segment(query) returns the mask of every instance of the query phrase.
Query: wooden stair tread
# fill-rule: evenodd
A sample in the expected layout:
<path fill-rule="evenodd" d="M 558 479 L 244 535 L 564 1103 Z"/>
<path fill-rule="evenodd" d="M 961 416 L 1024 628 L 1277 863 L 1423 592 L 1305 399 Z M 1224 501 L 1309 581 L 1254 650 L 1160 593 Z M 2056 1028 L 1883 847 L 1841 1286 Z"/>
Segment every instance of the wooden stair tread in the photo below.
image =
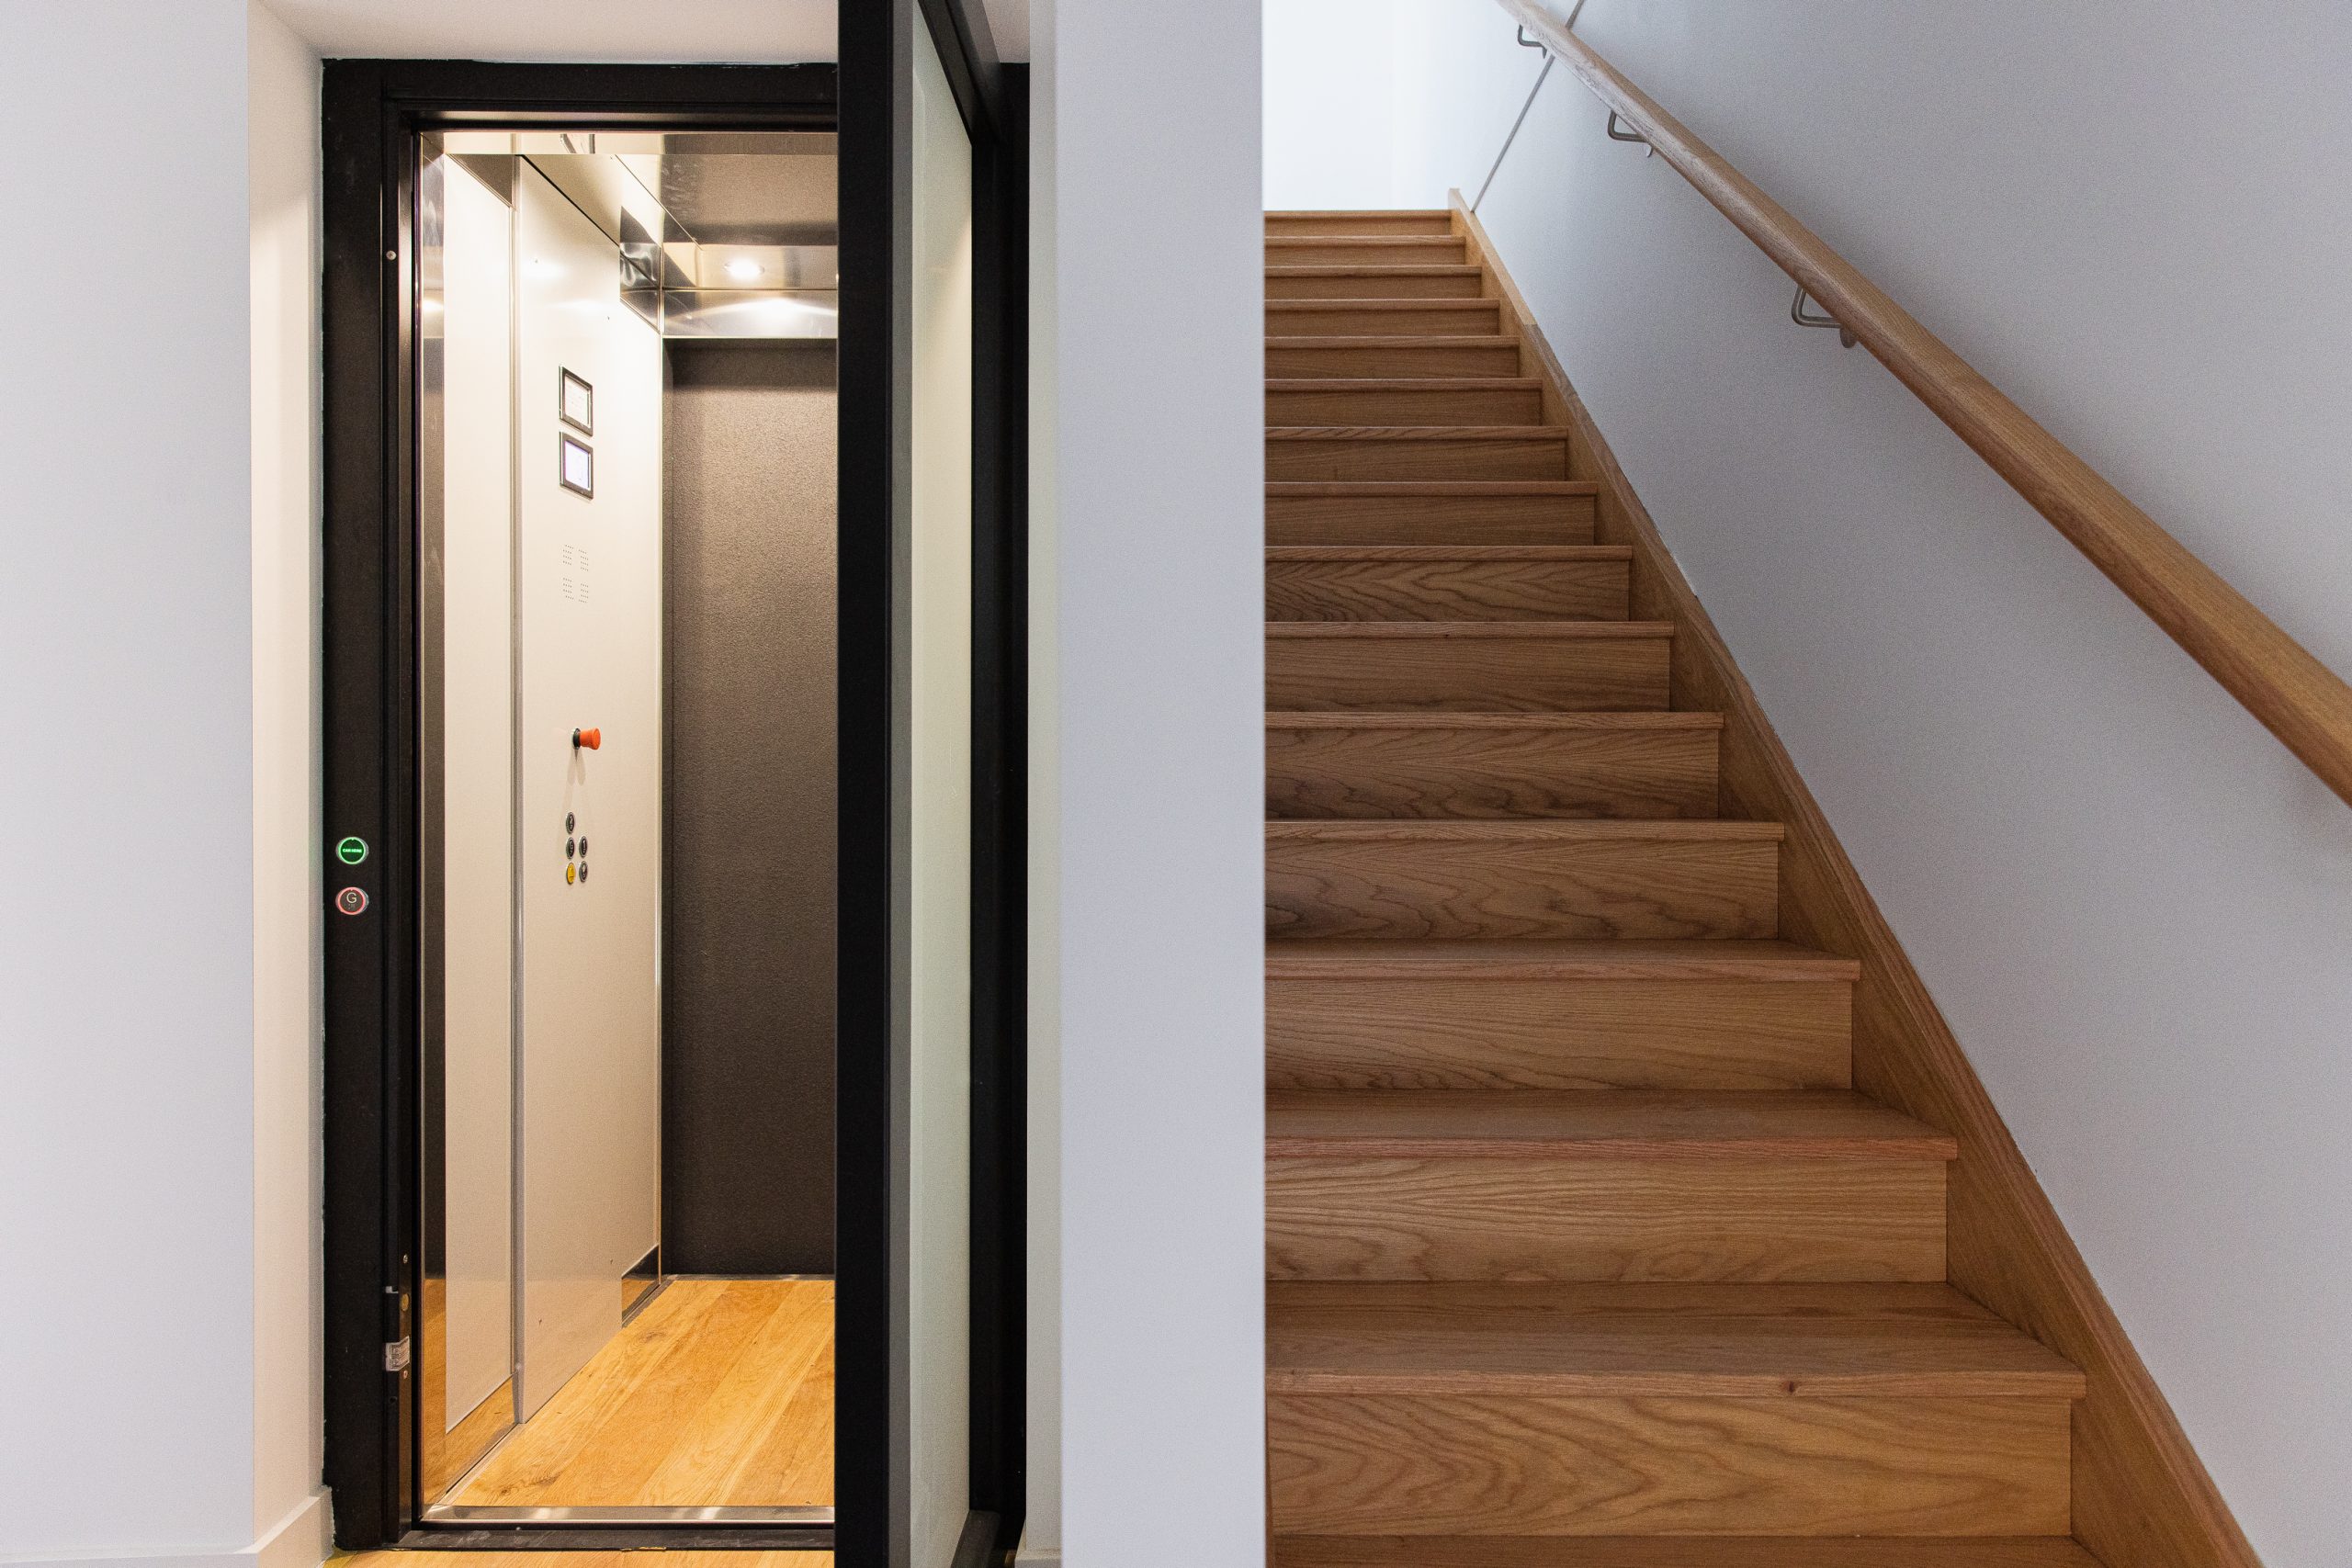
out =
<path fill-rule="evenodd" d="M 1267 562 L 1467 562 L 1623 561 L 1632 559 L 1631 547 L 1604 545 L 1308 545 L 1266 547 Z"/>
<path fill-rule="evenodd" d="M 1367 820 L 1268 819 L 1265 829 L 1268 841 L 1424 844 L 1441 842 L 1507 846 L 1560 845 L 1654 840 L 1690 842 L 1780 843 L 1786 836 L 1785 824 L 1724 819 L 1615 820 L 1599 819 L 1470 820 Z"/>
<path fill-rule="evenodd" d="M 1335 264 L 1267 265 L 1264 269 L 1268 276 L 1310 277 L 1477 276 L 1482 269 L 1474 263 L 1415 263 L 1389 265 Z M 1316 243 L 1329 243 L 1318 238 Z"/>
<path fill-rule="evenodd" d="M 1337 392 L 1386 390 L 1421 390 L 1443 392 L 1494 390 L 1541 391 L 1543 384 L 1540 378 L 1524 377 L 1335 377 L 1268 378 L 1265 383 L 1269 392 Z"/>
<path fill-rule="evenodd" d="M 1439 622 L 1435 621 L 1272 621 L 1265 623 L 1268 637 L 1289 638 L 1418 639 L 1431 640 L 1456 638 L 1636 640 L 1670 638 L 1674 632 L 1671 622 L 1594 621 Z"/>
<path fill-rule="evenodd" d="M 2098 1558 L 2065 1536 L 1950 1537 L 1578 1537 L 1277 1536 L 1272 1568 L 2103 1568 Z"/>
<path fill-rule="evenodd" d="M 1854 981 L 1860 976 L 1860 963 L 1781 940 L 1472 939 L 1334 938 L 1268 942 L 1267 970 L 1270 979 L 1683 980 L 1734 979 L 1770 982 Z"/>
<path fill-rule="evenodd" d="M 1465 496 L 1592 497 L 1598 494 L 1597 481 L 1560 479 L 1420 479 L 1415 480 L 1266 481 L 1265 488 L 1269 500 L 1306 498 L 1334 499 L 1371 499 Z M 1480 427 L 1435 427 L 1456 432 Z M 1305 427 L 1320 434 L 1320 427 Z"/>
<path fill-rule="evenodd" d="M 1289 335 L 1267 334 L 1264 344 L 1269 350 L 1287 348 L 1387 350 L 1406 345 L 1437 348 L 1469 348 L 1490 349 L 1517 346 L 1517 340 L 1498 333 L 1449 335 L 1412 334 L 1408 336 L 1372 334 Z M 1319 303 L 1306 300 L 1298 304 Z"/>
<path fill-rule="evenodd" d="M 1467 1281 L 1272 1281 L 1269 1283 L 1268 1393 L 1302 1394 L 1485 1394 L 1533 1397 L 2082 1397 L 2084 1374 L 2060 1356 L 1946 1284 L 1637 1284 Z"/>
<path fill-rule="evenodd" d="M 1518 713 L 1322 711 L 1272 710 L 1266 715 L 1269 728 L 1358 730 L 1374 728 L 1464 730 L 1605 731 L 1720 731 L 1725 724 L 1723 714 L 1695 711 Z"/>
<path fill-rule="evenodd" d="M 1270 1159 L 1325 1157 L 1407 1160 L 1482 1158 L 1547 1159 L 1953 1159 L 1958 1146 L 1952 1137 L 1851 1090 L 1719 1091 L 1664 1090 L 1272 1090 L 1267 1105 L 1267 1155 Z"/>
<path fill-rule="evenodd" d="M 1566 427 L 1540 425 L 1271 425 L 1265 428 L 1268 440 L 1386 440 L 1391 441 L 1479 439 L 1503 441 L 1545 440 L 1565 444 L 1569 436 Z"/>

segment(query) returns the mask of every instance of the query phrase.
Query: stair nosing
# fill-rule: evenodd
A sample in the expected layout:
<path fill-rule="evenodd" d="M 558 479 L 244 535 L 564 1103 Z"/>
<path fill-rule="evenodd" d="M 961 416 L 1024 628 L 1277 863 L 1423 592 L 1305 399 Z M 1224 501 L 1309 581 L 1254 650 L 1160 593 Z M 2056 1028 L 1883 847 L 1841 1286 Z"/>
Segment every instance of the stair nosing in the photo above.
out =
<path fill-rule="evenodd" d="M 1959 1157 L 1958 1138 L 1850 1089 L 1698 1091 L 1624 1089 L 1554 1090 L 1510 1089 L 1369 1089 L 1275 1090 L 1267 1093 L 1267 1160 L 1624 1160 L 1696 1162 L 1751 1159 L 1835 1161 L 1902 1159 L 1948 1163 Z M 1550 1130 L 1524 1124 L 1488 1130 L 1469 1122 L 1449 1130 L 1378 1125 L 1385 1109 L 1444 1105 L 1448 1110 L 1526 1109 L 1537 1101 L 1600 1114 L 1600 1120 Z M 1715 1101 L 1764 1113 L 1766 1124 L 1756 1127 L 1644 1129 L 1642 1122 L 1669 1102 Z M 1772 1111 L 1834 1103 L 1843 1110 L 1883 1111 L 1883 1128 L 1775 1130 L 1768 1124 Z M 1363 1120 L 1356 1125 L 1327 1130 L 1285 1130 L 1282 1112 L 1317 1104 L 1356 1111 Z M 1612 1117 L 1623 1120 L 1623 1130 L 1606 1125 Z"/>
<path fill-rule="evenodd" d="M 1682 710 L 1529 712 L 1519 711 L 1485 713 L 1451 710 L 1269 710 L 1265 717 L 1268 728 L 1326 729 L 1539 730 L 1667 731 L 1720 733 L 1727 725 L 1722 712 Z"/>
<path fill-rule="evenodd" d="M 1391 391 L 1541 391 L 1545 382 L 1539 377 L 1297 377 L 1267 378 L 1265 384 L 1269 393 L 1361 392 Z"/>
<path fill-rule="evenodd" d="M 1268 349 L 1324 349 L 1385 351 L 1402 345 L 1452 349 L 1516 349 L 1519 340 L 1499 333 L 1481 334 L 1265 334 L 1263 339 Z"/>
<path fill-rule="evenodd" d="M 1854 983 L 1860 977 L 1860 961 L 1776 939 L 1722 940 L 1687 939 L 1678 943 L 1631 942 L 1622 939 L 1490 939 L 1474 938 L 1405 940 L 1383 938 L 1272 938 L 1266 943 L 1265 970 L 1269 980 L 1449 979 L 1513 981 L 1737 980 L 1763 984 Z"/>
<path fill-rule="evenodd" d="M 1630 620 L 1523 621 L 1266 621 L 1267 637 L 1289 639 L 1368 639 L 1389 638 L 1440 640 L 1450 638 L 1506 640 L 1510 638 L 1545 640 L 1670 640 L 1675 630 L 1673 622 Z"/>
<path fill-rule="evenodd" d="M 1338 425 L 1267 425 L 1267 440 L 1475 440 L 1539 442 L 1566 446 L 1571 434 L 1566 426 L 1529 425 L 1373 425 L 1345 424 Z"/>
<path fill-rule="evenodd" d="M 1634 557 L 1632 547 L 1618 545 L 1271 545 L 1264 547 L 1269 564 L 1328 561 L 1403 562 L 1487 561 L 1629 562 Z"/>
<path fill-rule="evenodd" d="M 1593 496 L 1599 494 L 1599 481 L 1585 479 L 1442 479 L 1374 480 L 1265 480 L 1269 499 L 1331 499 L 1467 495 L 1520 496 Z"/>
<path fill-rule="evenodd" d="M 1785 823 L 1709 818 L 1600 818 L 1493 819 L 1438 818 L 1265 818 L 1269 840 L 1298 841 L 1431 842 L 1508 842 L 1516 840 L 1607 841 L 1661 840 L 1740 843 L 1779 843 L 1787 840 Z"/>

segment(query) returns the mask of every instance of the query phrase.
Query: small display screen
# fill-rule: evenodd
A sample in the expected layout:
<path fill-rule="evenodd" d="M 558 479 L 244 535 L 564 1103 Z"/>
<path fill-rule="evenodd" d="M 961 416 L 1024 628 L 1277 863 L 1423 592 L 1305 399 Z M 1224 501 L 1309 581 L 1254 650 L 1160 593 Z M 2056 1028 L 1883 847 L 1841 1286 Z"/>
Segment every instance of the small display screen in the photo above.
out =
<path fill-rule="evenodd" d="M 593 434 L 593 388 L 589 382 L 567 368 L 560 370 L 560 417 L 584 434 Z"/>
<path fill-rule="evenodd" d="M 587 445 L 569 435 L 560 435 L 560 481 L 564 487 L 583 496 L 594 497 L 593 466 L 593 451 Z"/>

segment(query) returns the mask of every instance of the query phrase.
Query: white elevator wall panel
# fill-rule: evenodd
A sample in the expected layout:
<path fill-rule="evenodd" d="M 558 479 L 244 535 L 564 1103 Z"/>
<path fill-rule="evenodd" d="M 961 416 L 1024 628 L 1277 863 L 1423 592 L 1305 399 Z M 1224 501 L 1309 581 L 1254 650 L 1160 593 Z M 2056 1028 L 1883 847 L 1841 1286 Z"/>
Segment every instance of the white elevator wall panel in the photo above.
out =
<path fill-rule="evenodd" d="M 946 1562 L 967 1515 L 969 1207 L 970 841 L 972 280 L 970 143 L 926 28 L 916 28 L 913 116 L 910 570 L 912 612 L 903 649 L 910 681 L 910 908 L 909 1128 L 910 1489 L 915 1562 Z"/>
<path fill-rule="evenodd" d="M 446 1305 L 445 1358 L 446 1427 L 453 1430 L 509 1377 L 513 1361 L 513 483 L 510 438 L 512 220 L 507 205 L 452 160 L 444 160 L 442 635 Z"/>
<path fill-rule="evenodd" d="M 658 1241 L 660 1089 L 658 970 L 662 752 L 662 351 L 654 331 L 619 300 L 616 248 L 527 164 L 517 183 L 520 819 L 524 951 L 520 1141 L 523 1308 L 518 1410 L 527 1417 L 618 1329 L 623 1276 Z M 593 388 L 592 431 L 582 434 L 559 420 L 560 374 L 568 369 Z M 560 483 L 560 437 L 567 434 L 593 452 L 593 500 Z M 599 749 L 574 749 L 574 729 L 598 731 Z"/>

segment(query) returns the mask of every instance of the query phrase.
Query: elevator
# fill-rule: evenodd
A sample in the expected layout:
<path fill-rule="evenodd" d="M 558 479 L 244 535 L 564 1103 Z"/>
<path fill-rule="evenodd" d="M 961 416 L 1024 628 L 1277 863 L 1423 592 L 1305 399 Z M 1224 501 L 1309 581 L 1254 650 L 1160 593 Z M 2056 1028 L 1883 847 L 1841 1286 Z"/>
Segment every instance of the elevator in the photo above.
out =
<path fill-rule="evenodd" d="M 330 61 L 327 69 L 325 810 L 333 833 L 327 944 L 328 1467 L 340 1545 L 830 1550 L 842 1562 L 971 1562 L 1017 1532 L 1020 1509 L 1023 523 L 1023 85 L 964 29 L 896 3 L 843 22 L 839 65 L 685 68 Z"/>

